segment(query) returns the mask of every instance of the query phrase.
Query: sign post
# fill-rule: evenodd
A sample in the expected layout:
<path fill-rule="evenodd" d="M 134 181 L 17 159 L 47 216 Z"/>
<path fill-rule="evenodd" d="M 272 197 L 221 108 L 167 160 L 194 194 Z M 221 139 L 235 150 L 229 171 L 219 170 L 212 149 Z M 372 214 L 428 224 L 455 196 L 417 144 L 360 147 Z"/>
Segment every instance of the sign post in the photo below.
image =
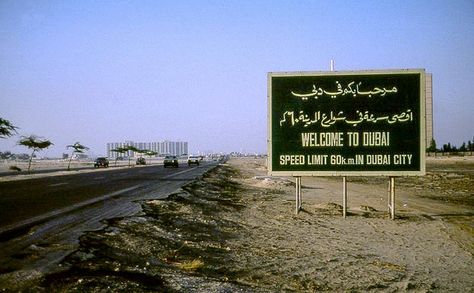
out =
<path fill-rule="evenodd" d="M 345 176 L 343 176 L 343 218 L 346 218 L 347 214 L 347 177 Z"/>
<path fill-rule="evenodd" d="M 389 211 L 390 217 L 393 221 L 395 218 L 395 179 L 394 177 L 390 177 L 389 180 Z"/>
<path fill-rule="evenodd" d="M 347 214 L 347 185 L 346 176 L 419 176 L 425 174 L 425 72 L 421 69 L 408 70 L 301 72 L 273 72 L 268 74 L 268 175 L 297 177 L 297 182 L 301 183 L 301 176 L 343 176 L 343 216 Z M 297 211 L 301 208 L 301 190 L 297 190 Z M 394 215 L 394 192 L 390 202 L 391 210 Z M 392 189 L 395 182 L 390 179 Z"/>
<path fill-rule="evenodd" d="M 295 177 L 296 193 L 296 214 L 298 214 L 301 209 L 302 205 L 301 188 L 301 178 L 302 177 L 299 176 Z"/>

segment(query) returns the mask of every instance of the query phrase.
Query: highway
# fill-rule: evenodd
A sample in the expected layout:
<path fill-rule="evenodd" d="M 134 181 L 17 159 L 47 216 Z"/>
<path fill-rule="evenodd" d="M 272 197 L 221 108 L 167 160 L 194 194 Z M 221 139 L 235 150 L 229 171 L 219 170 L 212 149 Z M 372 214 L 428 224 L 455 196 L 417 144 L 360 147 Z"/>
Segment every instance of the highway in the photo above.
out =
<path fill-rule="evenodd" d="M 80 173 L 72 175 L 46 177 L 28 180 L 0 182 L 0 272 L 12 270 L 17 267 L 43 270 L 59 261 L 77 246 L 79 237 L 86 231 L 99 229 L 104 226 L 104 220 L 135 214 L 141 210 L 140 201 L 163 198 L 196 179 L 217 165 L 217 162 L 204 162 L 199 166 L 183 164 L 178 168 L 165 168 L 161 165 L 143 166 L 127 168 L 108 168 L 100 172 Z M 27 256 L 33 253 L 34 257 Z"/>

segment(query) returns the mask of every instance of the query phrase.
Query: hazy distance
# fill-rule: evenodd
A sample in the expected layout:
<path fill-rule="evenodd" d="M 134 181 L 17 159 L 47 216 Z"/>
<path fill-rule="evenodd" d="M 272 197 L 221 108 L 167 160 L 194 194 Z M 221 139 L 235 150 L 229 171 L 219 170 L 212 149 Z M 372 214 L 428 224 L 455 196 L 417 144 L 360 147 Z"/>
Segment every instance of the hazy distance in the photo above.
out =
<path fill-rule="evenodd" d="M 67 151 L 65 146 L 78 141 L 89 147 L 93 155 L 104 155 L 106 142 L 131 140 L 144 142 L 170 140 L 188 141 L 190 152 L 227 152 L 236 151 L 266 153 L 267 144 L 267 71 L 326 71 L 333 58 L 336 70 L 393 69 L 422 68 L 433 74 L 434 136 L 439 146 L 448 142 L 459 146 L 464 141 L 473 140 L 474 110 L 472 83 L 474 79 L 474 37 L 474 3 L 470 1 L 282 1 L 135 1 L 131 2 L 63 1 L 0 1 L 0 117 L 7 119 L 19 127 L 19 135 L 35 134 L 50 139 L 55 145 L 38 156 L 58 156 Z M 29 152 L 16 144 L 20 136 L 0 140 L 0 151 Z"/>

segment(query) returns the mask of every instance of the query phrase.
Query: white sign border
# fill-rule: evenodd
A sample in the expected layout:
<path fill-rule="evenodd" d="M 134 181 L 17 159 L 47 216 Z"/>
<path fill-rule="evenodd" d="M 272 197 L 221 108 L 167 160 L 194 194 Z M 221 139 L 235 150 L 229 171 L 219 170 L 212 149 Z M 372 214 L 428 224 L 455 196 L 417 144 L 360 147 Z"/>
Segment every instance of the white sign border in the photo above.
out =
<path fill-rule="evenodd" d="M 269 72 L 267 75 L 267 102 L 268 106 L 267 113 L 267 144 L 268 156 L 267 161 L 268 175 L 273 176 L 292 176 L 296 177 L 301 176 L 309 177 L 316 176 L 386 176 L 390 177 L 405 176 L 422 176 L 426 174 L 426 98 L 425 94 L 426 90 L 426 73 L 424 69 L 396 69 L 392 70 L 374 70 L 352 71 L 304 71 L 282 72 Z M 419 170 L 415 171 L 273 171 L 272 168 L 272 77 L 299 76 L 331 76 L 354 75 L 377 75 L 379 74 L 419 74 L 420 76 L 420 137 L 420 163 Z"/>

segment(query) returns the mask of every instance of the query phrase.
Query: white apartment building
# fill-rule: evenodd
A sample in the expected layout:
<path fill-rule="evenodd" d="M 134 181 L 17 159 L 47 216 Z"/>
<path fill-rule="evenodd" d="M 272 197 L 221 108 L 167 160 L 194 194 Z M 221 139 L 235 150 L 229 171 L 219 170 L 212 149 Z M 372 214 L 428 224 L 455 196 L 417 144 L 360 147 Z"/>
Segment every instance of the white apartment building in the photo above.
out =
<path fill-rule="evenodd" d="M 140 142 L 127 141 L 123 142 L 113 142 L 107 143 L 107 156 L 110 158 L 115 158 L 123 156 L 132 157 L 138 156 L 135 152 L 129 151 L 126 153 L 120 153 L 113 151 L 114 149 L 121 148 L 128 146 L 132 146 L 138 149 L 152 151 L 157 153 L 156 157 L 157 156 L 168 155 L 175 155 L 180 156 L 188 153 L 188 142 L 162 141 L 164 142 Z"/>

